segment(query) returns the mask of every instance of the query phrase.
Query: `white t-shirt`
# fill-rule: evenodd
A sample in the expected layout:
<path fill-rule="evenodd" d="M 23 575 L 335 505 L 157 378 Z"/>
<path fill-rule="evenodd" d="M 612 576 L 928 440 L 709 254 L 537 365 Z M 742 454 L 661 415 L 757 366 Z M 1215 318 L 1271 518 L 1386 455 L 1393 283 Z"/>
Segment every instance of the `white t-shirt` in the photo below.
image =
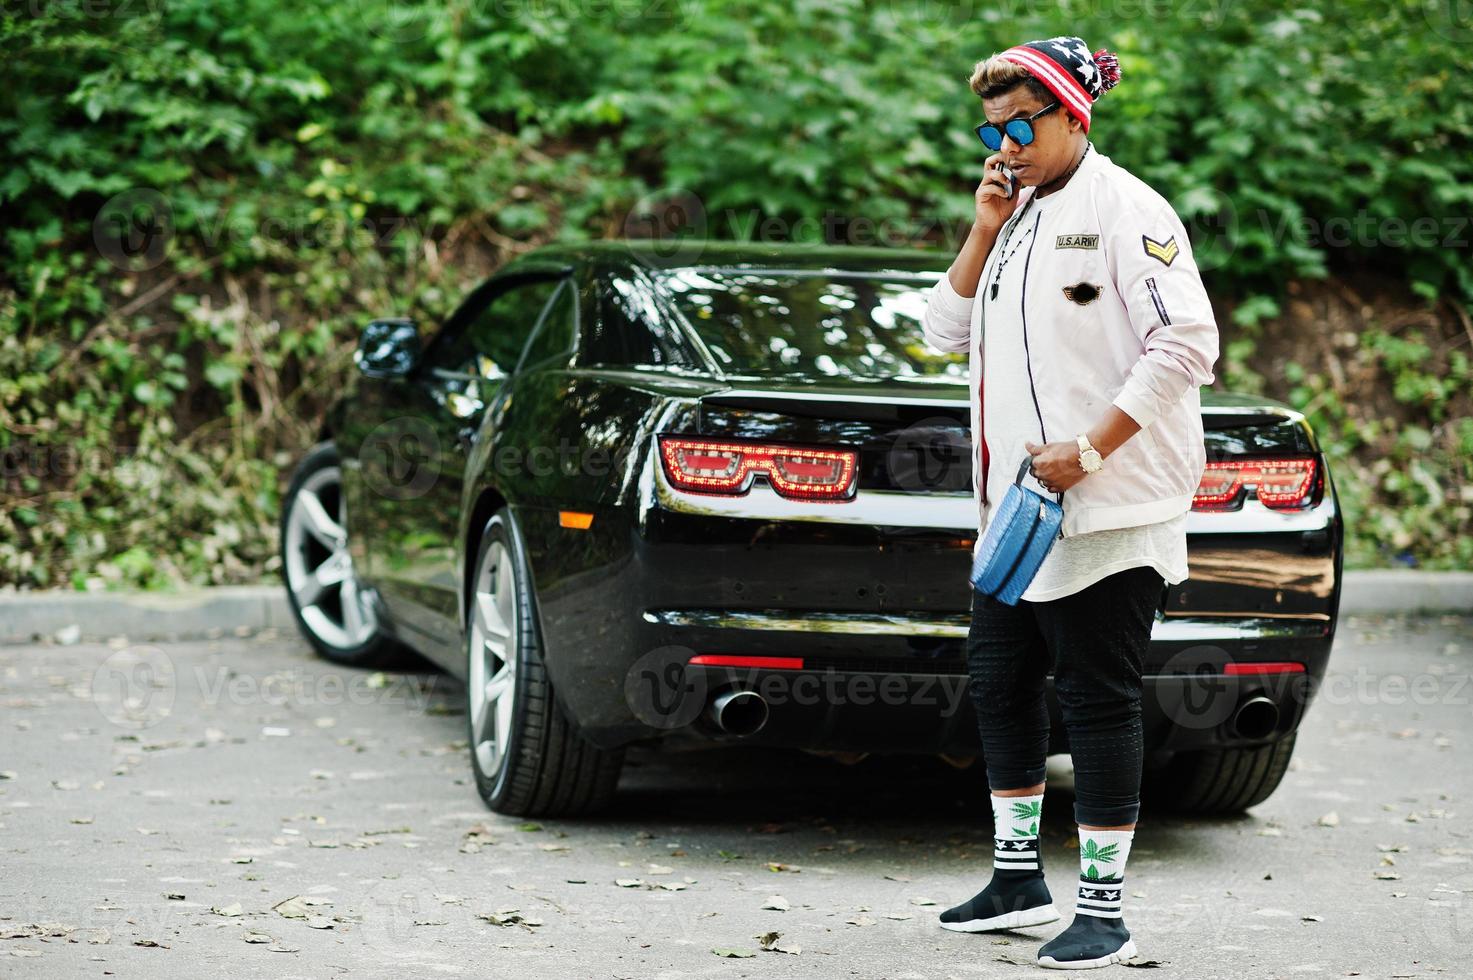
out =
<path fill-rule="evenodd" d="M 1032 240 L 1035 215 L 1042 213 L 1040 235 L 1047 239 L 1048 210 L 1058 198 L 1057 192 L 1034 201 L 1007 241 L 1000 239 L 978 288 L 978 301 L 984 303 L 979 343 L 984 343 L 983 433 L 989 456 L 986 486 L 989 523 L 1027 452 L 1025 442 L 1043 443 L 1030 384 L 1019 312 L 1024 268 Z M 1139 526 L 1098 531 L 1056 539 L 1021 599 L 1041 602 L 1073 594 L 1106 576 L 1133 566 L 1149 565 L 1157 569 L 1168 584 L 1178 584 L 1188 577 L 1185 512 L 1167 520 Z M 1072 440 L 1077 433 L 1049 433 L 1050 441 Z M 1025 474 L 1024 482 L 1039 493 L 1047 493 L 1032 476 Z M 998 281 L 998 296 L 991 298 L 992 281 Z M 1046 356 L 1046 352 L 1033 349 L 1032 357 Z"/>

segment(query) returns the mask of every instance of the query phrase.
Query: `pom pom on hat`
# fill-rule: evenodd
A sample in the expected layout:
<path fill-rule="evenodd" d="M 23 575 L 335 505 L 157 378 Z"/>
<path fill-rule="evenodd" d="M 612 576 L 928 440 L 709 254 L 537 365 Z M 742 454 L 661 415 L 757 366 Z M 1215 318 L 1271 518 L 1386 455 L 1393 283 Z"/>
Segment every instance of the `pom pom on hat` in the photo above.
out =
<path fill-rule="evenodd" d="M 1103 48 L 1093 53 L 1092 59 L 1099 69 L 1101 77 L 1101 90 L 1109 90 L 1119 83 L 1120 75 L 1118 60 L 1116 55 Z"/>

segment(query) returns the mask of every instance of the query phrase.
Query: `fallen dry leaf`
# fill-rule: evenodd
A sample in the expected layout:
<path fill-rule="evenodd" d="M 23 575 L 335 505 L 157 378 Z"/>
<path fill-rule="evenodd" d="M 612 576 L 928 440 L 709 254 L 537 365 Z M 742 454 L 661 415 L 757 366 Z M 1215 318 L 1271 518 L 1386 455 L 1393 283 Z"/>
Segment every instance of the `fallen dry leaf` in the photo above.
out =
<path fill-rule="evenodd" d="M 770 932 L 757 936 L 762 950 L 797 955 L 801 953 L 801 946 L 792 943 L 780 942 L 781 933 L 775 932 Z"/>

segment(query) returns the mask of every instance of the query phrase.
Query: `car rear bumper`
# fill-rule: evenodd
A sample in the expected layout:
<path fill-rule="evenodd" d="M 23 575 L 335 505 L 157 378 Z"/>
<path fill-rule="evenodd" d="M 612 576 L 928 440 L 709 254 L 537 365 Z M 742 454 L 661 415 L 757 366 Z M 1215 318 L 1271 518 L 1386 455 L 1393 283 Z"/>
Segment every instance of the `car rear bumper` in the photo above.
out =
<path fill-rule="evenodd" d="M 831 750 L 977 754 L 981 747 L 968 685 L 965 650 L 970 614 L 936 615 L 843 613 L 652 607 L 621 618 L 631 629 L 603 629 L 604 641 L 623 635 L 629 639 L 601 646 L 598 666 L 588 662 L 571 683 L 558 685 L 560 696 L 587 739 L 606 747 L 656 740 L 719 742 L 741 740 L 754 744 Z M 1326 669 L 1332 636 L 1324 619 L 1238 618 L 1229 620 L 1165 618 L 1158 614 L 1147 655 L 1141 709 L 1147 751 L 1166 751 L 1262 743 L 1287 735 L 1298 726 Z M 756 692 L 765 702 L 766 723 L 752 735 L 723 731 L 710 711 L 719 695 L 738 689 Z M 1067 751 L 1067 738 L 1050 674 L 1045 694 L 1054 730 L 1051 751 Z M 1240 675 L 1228 672 L 1262 664 L 1284 665 L 1290 671 Z M 732 658 L 740 666 L 703 666 L 692 658 Z"/>
<path fill-rule="evenodd" d="M 963 650 L 968 623 L 960 617 L 935 618 L 733 613 L 657 610 L 644 613 L 645 622 L 669 631 L 660 647 L 671 656 L 650 661 L 645 668 L 668 664 L 683 655 L 741 658 L 741 666 L 684 665 L 678 689 L 664 672 L 667 714 L 648 717 L 652 734 L 707 740 L 742 739 L 751 743 L 834 750 L 976 754 L 980 749 Z M 1239 621 L 1230 624 L 1156 620 L 1148 660 L 1161 666 L 1143 676 L 1142 720 L 1147 750 L 1164 751 L 1263 743 L 1286 735 L 1297 727 L 1324 670 L 1328 649 L 1323 622 Z M 766 703 L 767 720 L 756 733 L 739 735 L 721 730 L 708 708 L 722 693 L 738 689 L 755 692 Z M 1067 739 L 1050 673 L 1045 693 L 1054 732 L 1052 751 L 1067 751 Z M 1287 670 L 1250 674 L 1226 673 L 1242 667 L 1241 655 L 1251 650 L 1250 662 L 1283 664 Z M 920 637 L 938 641 L 927 656 L 919 657 L 912 644 Z M 691 719 L 695 702 L 703 709 Z"/>

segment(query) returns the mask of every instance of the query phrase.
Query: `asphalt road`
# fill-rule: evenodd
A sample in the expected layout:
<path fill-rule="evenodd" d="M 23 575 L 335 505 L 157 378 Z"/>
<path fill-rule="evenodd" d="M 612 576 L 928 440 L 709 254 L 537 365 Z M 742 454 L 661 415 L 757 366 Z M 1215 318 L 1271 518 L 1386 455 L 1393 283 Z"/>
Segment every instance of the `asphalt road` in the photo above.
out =
<path fill-rule="evenodd" d="M 93 644 L 0 647 L 0 976 L 33 977 L 767 977 L 939 978 L 1036 974 L 1035 949 L 1069 923 L 1076 867 L 1067 757 L 1053 758 L 1044 810 L 1045 864 L 1063 921 L 1005 934 L 957 935 L 937 928 L 935 914 L 985 885 L 992 857 L 984 775 L 929 759 L 868 759 L 852 767 L 806 754 L 744 751 L 630 758 L 615 811 L 594 821 L 520 821 L 486 812 L 468 779 L 460 685 L 441 675 L 344 673 L 317 660 L 295 635 L 262 635 L 166 645 Z M 1242 818 L 1188 820 L 1145 811 L 1127 866 L 1126 921 L 1152 977 L 1465 977 L 1473 925 L 1473 769 L 1466 755 L 1473 736 L 1473 617 L 1350 618 L 1341 625 L 1331 675 L 1312 706 L 1285 784 Z"/>

